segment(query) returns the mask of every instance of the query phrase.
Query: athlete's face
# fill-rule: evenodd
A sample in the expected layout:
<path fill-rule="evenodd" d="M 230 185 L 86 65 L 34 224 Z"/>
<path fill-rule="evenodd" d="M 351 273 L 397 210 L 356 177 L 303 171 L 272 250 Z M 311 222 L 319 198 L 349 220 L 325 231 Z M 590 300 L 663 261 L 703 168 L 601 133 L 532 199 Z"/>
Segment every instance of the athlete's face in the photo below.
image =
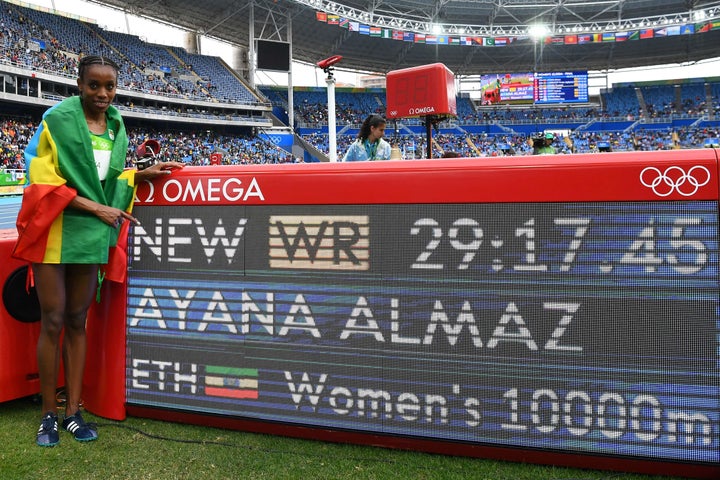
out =
<path fill-rule="evenodd" d="M 78 79 L 77 83 L 80 91 L 80 95 L 83 100 L 83 107 L 90 113 L 104 113 L 112 102 L 116 94 L 117 78 L 117 74 L 114 68 L 108 65 L 95 64 L 87 66 L 84 71 L 83 77 Z"/>

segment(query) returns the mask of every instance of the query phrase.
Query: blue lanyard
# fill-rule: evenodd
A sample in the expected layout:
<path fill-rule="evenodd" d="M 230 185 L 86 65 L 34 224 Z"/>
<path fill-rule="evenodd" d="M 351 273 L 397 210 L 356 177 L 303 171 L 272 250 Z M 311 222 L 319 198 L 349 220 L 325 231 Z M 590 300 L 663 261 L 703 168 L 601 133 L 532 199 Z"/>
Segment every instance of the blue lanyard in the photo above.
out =
<path fill-rule="evenodd" d="M 375 160 L 376 158 L 377 150 L 379 142 L 371 143 L 367 140 L 365 140 L 364 143 L 365 150 L 368 156 L 369 161 L 370 160 Z"/>

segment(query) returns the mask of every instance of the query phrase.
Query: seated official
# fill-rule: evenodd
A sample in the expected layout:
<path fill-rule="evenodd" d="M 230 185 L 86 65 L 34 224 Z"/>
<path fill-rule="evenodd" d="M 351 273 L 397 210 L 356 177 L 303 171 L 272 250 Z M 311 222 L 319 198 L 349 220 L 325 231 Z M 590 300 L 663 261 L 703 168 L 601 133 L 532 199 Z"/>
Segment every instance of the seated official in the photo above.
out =
<path fill-rule="evenodd" d="M 351 144 L 342 161 L 345 162 L 360 161 L 389 160 L 391 157 L 391 147 L 389 143 L 383 139 L 386 126 L 386 122 L 384 118 L 378 115 L 370 115 L 365 120 L 362 125 L 358 134 L 358 138 Z"/>

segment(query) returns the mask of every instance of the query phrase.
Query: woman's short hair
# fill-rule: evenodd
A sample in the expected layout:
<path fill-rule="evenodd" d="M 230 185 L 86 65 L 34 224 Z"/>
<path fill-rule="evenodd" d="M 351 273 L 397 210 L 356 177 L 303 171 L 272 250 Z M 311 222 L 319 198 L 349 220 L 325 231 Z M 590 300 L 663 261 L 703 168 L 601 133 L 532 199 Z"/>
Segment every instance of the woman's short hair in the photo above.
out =
<path fill-rule="evenodd" d="M 86 55 L 81 58 L 79 62 L 78 71 L 78 75 L 80 79 L 84 78 L 85 72 L 89 66 L 94 65 L 107 65 L 111 67 L 118 73 L 120 69 L 117 63 L 110 59 L 106 57 L 94 55 Z"/>

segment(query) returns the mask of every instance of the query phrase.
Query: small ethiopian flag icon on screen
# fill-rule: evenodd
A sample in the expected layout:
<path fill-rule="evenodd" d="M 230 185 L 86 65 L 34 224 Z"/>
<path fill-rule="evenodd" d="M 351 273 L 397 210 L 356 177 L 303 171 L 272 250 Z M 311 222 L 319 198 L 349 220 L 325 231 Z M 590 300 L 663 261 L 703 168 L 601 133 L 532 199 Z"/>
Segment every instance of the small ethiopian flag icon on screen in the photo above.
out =
<path fill-rule="evenodd" d="M 243 399 L 257 399 L 259 394 L 258 387 L 258 369 L 237 368 L 218 366 L 206 366 L 205 385 L 205 394 L 209 396 Z"/>

